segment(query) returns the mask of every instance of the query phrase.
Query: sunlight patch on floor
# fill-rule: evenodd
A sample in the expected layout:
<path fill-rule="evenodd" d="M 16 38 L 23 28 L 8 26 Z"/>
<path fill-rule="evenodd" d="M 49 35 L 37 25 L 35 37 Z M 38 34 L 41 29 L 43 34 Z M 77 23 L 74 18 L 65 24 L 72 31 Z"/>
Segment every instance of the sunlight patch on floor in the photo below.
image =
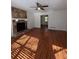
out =
<path fill-rule="evenodd" d="M 54 54 L 56 59 L 67 59 L 67 49 L 65 49 L 62 47 L 54 45 L 52 45 L 52 50 L 53 48 Z"/>
<path fill-rule="evenodd" d="M 20 37 L 16 42 L 17 42 L 23 45 L 23 43 L 24 45 L 27 40 L 28 40 L 30 36 L 26 35 L 24 35 Z"/>
<path fill-rule="evenodd" d="M 13 43 L 11 47 L 13 48 L 11 49 L 15 49 L 20 47 L 22 46 L 16 43 Z"/>
<path fill-rule="evenodd" d="M 35 37 L 31 37 L 30 39 L 25 46 L 26 47 L 30 48 L 32 51 L 36 51 L 38 46 L 39 39 Z"/>

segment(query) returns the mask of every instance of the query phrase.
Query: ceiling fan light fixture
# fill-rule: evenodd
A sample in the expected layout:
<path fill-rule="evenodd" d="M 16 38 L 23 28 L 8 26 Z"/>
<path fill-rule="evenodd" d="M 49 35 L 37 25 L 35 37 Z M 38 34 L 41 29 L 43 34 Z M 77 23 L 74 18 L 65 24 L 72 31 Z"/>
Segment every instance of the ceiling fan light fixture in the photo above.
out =
<path fill-rule="evenodd" d="M 41 8 L 39 7 L 36 9 L 41 10 Z"/>

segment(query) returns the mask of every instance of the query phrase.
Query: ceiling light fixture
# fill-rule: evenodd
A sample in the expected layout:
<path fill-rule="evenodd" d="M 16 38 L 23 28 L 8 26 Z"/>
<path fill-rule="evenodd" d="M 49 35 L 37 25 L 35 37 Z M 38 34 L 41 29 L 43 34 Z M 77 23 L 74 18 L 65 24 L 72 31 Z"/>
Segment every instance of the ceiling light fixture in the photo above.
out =
<path fill-rule="evenodd" d="M 41 10 L 41 8 L 39 7 L 36 9 Z"/>

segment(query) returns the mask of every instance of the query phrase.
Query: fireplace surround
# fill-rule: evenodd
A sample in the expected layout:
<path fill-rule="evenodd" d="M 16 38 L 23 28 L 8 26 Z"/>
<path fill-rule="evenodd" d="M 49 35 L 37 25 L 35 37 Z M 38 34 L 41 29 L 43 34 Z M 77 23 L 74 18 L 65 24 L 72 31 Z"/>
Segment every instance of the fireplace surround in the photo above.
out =
<path fill-rule="evenodd" d="M 12 21 L 13 25 L 13 35 L 15 36 L 27 30 L 27 21 L 23 20 L 17 20 L 19 21 L 14 20 Z"/>

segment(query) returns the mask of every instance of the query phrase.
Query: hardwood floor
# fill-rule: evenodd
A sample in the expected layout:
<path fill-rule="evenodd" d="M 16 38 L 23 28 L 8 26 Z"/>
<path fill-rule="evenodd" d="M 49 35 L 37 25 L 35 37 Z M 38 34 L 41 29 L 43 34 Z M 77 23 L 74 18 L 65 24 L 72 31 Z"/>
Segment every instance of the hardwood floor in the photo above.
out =
<path fill-rule="evenodd" d="M 11 54 L 11 58 L 14 59 L 67 59 L 67 33 L 64 31 L 55 31 L 44 29 L 34 29 L 22 35 L 18 38 L 16 38 L 18 39 L 14 41 L 11 46 L 12 50 L 11 48 L 12 51 Z"/>

